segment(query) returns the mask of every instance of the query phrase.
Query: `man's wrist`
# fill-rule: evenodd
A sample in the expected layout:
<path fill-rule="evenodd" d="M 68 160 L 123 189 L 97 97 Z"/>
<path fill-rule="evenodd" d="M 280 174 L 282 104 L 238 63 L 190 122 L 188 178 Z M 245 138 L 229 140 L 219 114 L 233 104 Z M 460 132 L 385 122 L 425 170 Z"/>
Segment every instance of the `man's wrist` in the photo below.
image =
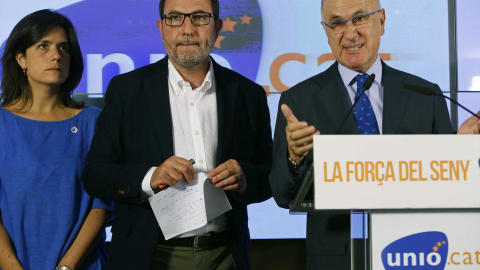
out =
<path fill-rule="evenodd" d="M 304 159 L 303 159 L 300 161 L 296 161 L 289 156 L 288 155 L 288 160 L 289 168 L 290 166 L 293 170 L 297 170 L 302 166 L 303 162 Z"/>
<path fill-rule="evenodd" d="M 154 172 L 157 167 L 153 166 L 155 167 L 151 167 L 147 172 L 143 180 L 142 181 L 142 185 L 143 197 L 147 198 L 154 195 L 154 191 L 151 186 L 151 179 Z"/>

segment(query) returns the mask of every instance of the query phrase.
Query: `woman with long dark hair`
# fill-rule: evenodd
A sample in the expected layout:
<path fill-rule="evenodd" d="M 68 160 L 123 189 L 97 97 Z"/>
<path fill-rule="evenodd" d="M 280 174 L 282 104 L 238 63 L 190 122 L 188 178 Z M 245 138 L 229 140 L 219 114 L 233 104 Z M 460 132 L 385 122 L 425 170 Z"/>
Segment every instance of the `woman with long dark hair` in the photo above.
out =
<path fill-rule="evenodd" d="M 113 209 L 112 203 L 92 198 L 84 191 L 81 181 L 81 173 L 94 131 L 96 119 L 101 110 L 73 100 L 72 93 L 79 83 L 83 72 L 83 61 L 75 30 L 71 22 L 61 14 L 50 10 L 40 10 L 25 17 L 15 26 L 6 43 L 2 59 L 2 72 L 0 102 L 0 268 L 4 270 L 13 269 L 101 269 L 106 259 L 104 242 L 105 234 L 104 230 Z"/>

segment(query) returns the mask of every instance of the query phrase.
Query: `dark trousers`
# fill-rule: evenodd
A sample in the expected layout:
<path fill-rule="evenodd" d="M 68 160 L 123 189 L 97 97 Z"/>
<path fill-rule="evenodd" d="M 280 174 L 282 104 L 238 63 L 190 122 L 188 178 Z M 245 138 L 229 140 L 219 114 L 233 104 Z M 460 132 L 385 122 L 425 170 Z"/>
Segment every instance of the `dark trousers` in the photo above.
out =
<path fill-rule="evenodd" d="M 152 263 L 151 270 L 162 270 L 166 269 L 171 270 L 233 270 L 235 269 L 233 257 L 232 256 L 228 245 L 223 245 L 213 248 L 198 248 L 188 247 L 172 246 L 159 244 L 156 249 L 154 259 Z"/>

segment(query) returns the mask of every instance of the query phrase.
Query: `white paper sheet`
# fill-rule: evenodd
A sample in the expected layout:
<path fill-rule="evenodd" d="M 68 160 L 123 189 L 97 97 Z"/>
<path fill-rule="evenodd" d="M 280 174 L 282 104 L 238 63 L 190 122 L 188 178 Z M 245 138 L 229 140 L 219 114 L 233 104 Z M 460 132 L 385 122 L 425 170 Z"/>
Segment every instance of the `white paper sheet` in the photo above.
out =
<path fill-rule="evenodd" d="M 178 235 L 201 227 L 207 224 L 207 222 L 232 209 L 230 204 L 223 190 L 214 186 L 209 183 L 209 179 L 205 173 L 198 173 L 196 178 L 189 186 L 185 180 L 178 183 L 174 186 L 157 193 L 149 198 L 150 204 L 166 240 L 174 237 Z"/>

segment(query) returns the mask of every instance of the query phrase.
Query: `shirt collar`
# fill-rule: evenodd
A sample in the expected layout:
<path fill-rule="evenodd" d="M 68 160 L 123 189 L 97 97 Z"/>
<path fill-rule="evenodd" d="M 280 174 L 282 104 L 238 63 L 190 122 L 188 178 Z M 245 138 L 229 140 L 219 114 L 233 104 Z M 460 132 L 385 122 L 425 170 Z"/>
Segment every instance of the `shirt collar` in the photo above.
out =
<path fill-rule="evenodd" d="M 183 88 L 191 85 L 190 84 L 184 80 L 177 70 L 173 65 L 170 59 L 168 59 L 168 68 L 169 74 L 168 78 L 171 85 L 173 86 L 174 90 L 177 94 L 185 89 Z M 192 90 L 198 90 L 201 92 L 205 92 L 212 88 L 213 81 L 214 77 L 213 64 L 211 59 L 210 58 L 209 65 L 209 69 L 201 86 Z"/>
<path fill-rule="evenodd" d="M 377 54 L 377 57 L 375 61 L 371 67 L 364 73 L 360 73 L 347 68 L 339 63 L 338 65 L 338 69 L 343 82 L 346 88 L 348 89 L 348 87 L 354 78 L 359 74 L 369 74 L 367 75 L 375 74 L 375 82 L 379 85 L 381 85 L 382 77 L 382 66 L 381 61 L 379 56 Z"/>

